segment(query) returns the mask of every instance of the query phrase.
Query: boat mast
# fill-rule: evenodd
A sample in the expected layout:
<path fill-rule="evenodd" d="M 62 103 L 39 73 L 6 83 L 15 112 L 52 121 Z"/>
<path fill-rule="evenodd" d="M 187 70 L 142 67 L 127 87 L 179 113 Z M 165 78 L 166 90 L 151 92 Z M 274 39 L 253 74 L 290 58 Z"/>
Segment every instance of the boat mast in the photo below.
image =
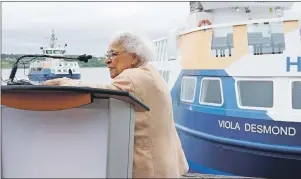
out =
<path fill-rule="evenodd" d="M 53 48 L 54 48 L 55 42 L 57 39 L 55 36 L 54 30 L 52 30 L 52 32 L 50 42 L 50 47 Z"/>

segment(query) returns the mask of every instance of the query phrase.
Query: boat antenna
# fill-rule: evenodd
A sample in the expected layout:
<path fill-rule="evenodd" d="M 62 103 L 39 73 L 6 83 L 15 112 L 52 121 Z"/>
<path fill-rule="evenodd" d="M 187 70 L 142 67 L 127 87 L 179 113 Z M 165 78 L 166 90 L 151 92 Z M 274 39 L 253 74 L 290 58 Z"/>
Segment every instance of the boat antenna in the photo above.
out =
<path fill-rule="evenodd" d="M 50 43 L 50 47 L 53 48 L 54 48 L 55 42 L 57 39 L 55 36 L 54 30 L 52 30 L 51 38 L 50 41 L 51 39 Z"/>

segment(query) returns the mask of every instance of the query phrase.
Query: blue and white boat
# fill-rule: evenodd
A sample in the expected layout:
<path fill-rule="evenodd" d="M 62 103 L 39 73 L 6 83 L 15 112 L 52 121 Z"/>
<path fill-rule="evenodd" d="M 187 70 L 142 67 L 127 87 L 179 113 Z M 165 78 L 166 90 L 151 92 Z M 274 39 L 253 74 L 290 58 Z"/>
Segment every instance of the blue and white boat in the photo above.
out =
<path fill-rule="evenodd" d="M 168 37 L 153 41 L 157 48 L 157 58 L 151 62 L 160 72 L 169 85 L 173 101 L 174 117 L 179 136 L 190 167 L 190 172 L 238 176 L 259 177 L 274 179 L 301 179 L 301 59 L 300 16 L 290 10 L 294 2 L 190 2 L 190 13 L 184 27 L 170 31 Z"/>
<path fill-rule="evenodd" d="M 81 77 L 80 69 L 79 65 L 77 61 L 67 61 L 63 59 L 45 58 L 43 59 L 45 60 L 36 60 L 31 63 L 29 69 L 29 74 L 28 76 L 29 80 L 35 83 L 40 83 L 47 80 L 52 79 L 66 77 L 73 79 L 80 79 Z M 57 39 L 54 33 L 54 31 L 52 31 L 52 33 L 50 37 L 50 46 L 48 47 L 41 47 L 41 49 L 44 55 L 59 56 L 65 56 L 66 52 L 66 48 L 67 44 L 66 43 L 64 47 L 57 46 L 56 48 L 55 43 Z"/>

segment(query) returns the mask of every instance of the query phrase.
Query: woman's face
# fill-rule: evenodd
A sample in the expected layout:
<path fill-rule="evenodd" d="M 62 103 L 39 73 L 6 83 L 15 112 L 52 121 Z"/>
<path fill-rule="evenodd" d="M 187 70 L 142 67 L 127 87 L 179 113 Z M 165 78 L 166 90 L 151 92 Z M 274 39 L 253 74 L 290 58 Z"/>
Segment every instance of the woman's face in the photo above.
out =
<path fill-rule="evenodd" d="M 105 62 L 107 65 L 110 71 L 110 74 L 111 78 L 115 78 L 117 76 L 123 71 L 126 69 L 130 68 L 137 63 L 137 58 L 135 54 L 129 53 L 119 44 L 111 44 L 107 53 L 108 53 Z"/>

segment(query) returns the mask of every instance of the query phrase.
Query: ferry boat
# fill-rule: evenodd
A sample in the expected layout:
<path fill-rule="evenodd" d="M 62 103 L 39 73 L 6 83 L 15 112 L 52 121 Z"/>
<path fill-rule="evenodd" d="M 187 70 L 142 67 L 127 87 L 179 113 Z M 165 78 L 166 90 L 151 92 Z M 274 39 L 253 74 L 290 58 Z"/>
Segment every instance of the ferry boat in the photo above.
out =
<path fill-rule="evenodd" d="M 193 172 L 234 176 L 259 177 L 274 179 L 301 179 L 301 58 L 300 17 L 290 10 L 294 2 L 190 2 L 190 13 L 184 26 L 170 31 L 165 38 L 158 39 L 153 41 L 157 49 L 157 57 L 150 62 L 157 68 L 170 87 L 173 102 L 174 118 L 180 139 L 189 164 L 189 172 Z"/>
<path fill-rule="evenodd" d="M 31 63 L 29 69 L 29 73 L 28 77 L 30 81 L 40 83 L 47 80 L 52 79 L 66 77 L 73 79 L 80 79 L 81 77 L 80 69 L 79 65 L 77 61 L 68 61 L 61 59 L 48 58 L 44 58 L 44 60 L 36 60 Z M 55 35 L 54 31 L 52 29 L 52 33 L 50 37 L 50 43 L 49 47 L 41 47 L 42 52 L 44 55 L 59 56 L 65 56 L 66 52 L 66 48 L 67 44 L 66 43 L 64 47 L 56 46 L 55 45 L 57 38 Z"/>

